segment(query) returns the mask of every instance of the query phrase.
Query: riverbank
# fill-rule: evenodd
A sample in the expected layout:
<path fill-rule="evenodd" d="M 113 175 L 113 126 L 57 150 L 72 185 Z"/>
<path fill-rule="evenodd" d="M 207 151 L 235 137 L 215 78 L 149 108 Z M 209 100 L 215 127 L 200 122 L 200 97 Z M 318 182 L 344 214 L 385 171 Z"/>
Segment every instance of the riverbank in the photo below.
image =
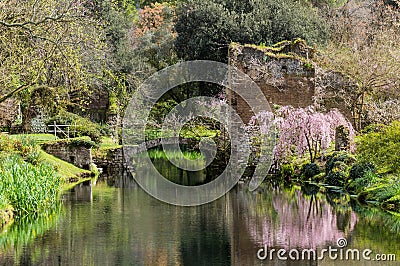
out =
<path fill-rule="evenodd" d="M 269 180 L 272 182 L 278 182 L 302 184 L 310 184 L 340 193 L 347 194 L 349 198 L 355 199 L 360 203 L 366 205 L 373 205 L 385 211 L 400 215 L 400 178 L 398 173 L 393 171 L 389 172 L 383 172 L 381 165 L 365 160 L 358 154 L 354 155 L 345 151 L 335 151 L 326 155 L 323 160 L 319 159 L 313 163 L 306 162 L 300 163 L 295 162 L 281 165 L 280 172 Z"/>
<path fill-rule="evenodd" d="M 52 139 L 47 135 L 38 135 L 28 136 L 20 135 L 14 136 L 0 135 L 0 200 L 0 230 L 10 224 L 13 220 L 28 216 L 37 217 L 50 214 L 53 209 L 59 204 L 59 197 L 62 191 L 66 191 L 83 182 L 91 180 L 91 178 L 96 177 L 98 173 L 95 168 L 91 171 L 79 168 L 45 152 L 40 148 L 39 144 Z"/>

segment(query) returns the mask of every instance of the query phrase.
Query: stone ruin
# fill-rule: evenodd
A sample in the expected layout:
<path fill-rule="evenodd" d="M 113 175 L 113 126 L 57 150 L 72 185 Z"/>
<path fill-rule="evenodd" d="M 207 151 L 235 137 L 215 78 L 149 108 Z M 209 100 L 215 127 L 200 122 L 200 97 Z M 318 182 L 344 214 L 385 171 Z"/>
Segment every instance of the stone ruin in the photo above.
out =
<path fill-rule="evenodd" d="M 251 45 L 241 45 L 234 43 L 230 45 L 229 54 L 229 64 L 236 67 L 248 75 L 258 85 L 273 109 L 274 105 L 284 106 L 289 105 L 296 107 L 304 107 L 314 105 L 318 111 L 328 111 L 333 108 L 336 108 L 354 125 L 355 120 L 354 107 L 357 102 L 357 95 L 355 95 L 357 84 L 343 74 L 320 68 L 313 61 L 316 54 L 316 49 L 308 46 L 304 40 L 298 39 L 293 41 L 284 41 L 276 44 L 270 47 Z M 254 114 L 244 100 L 236 94 L 227 89 L 227 97 L 229 102 L 236 110 L 246 124 Z"/>

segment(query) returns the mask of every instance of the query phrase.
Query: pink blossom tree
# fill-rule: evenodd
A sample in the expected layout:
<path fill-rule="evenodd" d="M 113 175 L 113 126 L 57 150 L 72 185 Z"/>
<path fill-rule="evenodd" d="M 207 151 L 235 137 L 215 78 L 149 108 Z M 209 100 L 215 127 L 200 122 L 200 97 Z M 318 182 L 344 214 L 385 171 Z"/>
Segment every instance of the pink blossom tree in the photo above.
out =
<path fill-rule="evenodd" d="M 274 115 L 274 119 L 270 119 L 273 115 L 268 112 L 263 112 L 253 117 L 249 123 L 248 129 L 254 134 L 254 128 L 258 128 L 258 134 L 266 134 L 273 124 L 278 132 L 278 138 L 273 153 L 275 161 L 280 162 L 286 162 L 293 155 L 303 156 L 308 153 L 311 162 L 314 162 L 317 156 L 326 152 L 334 140 L 336 127 L 343 126 L 348 129 L 351 142 L 354 138 L 355 133 L 352 126 L 337 109 L 333 109 L 329 112 L 324 114 L 316 111 L 312 106 L 304 108 L 294 108 L 291 106 L 280 107 Z"/>

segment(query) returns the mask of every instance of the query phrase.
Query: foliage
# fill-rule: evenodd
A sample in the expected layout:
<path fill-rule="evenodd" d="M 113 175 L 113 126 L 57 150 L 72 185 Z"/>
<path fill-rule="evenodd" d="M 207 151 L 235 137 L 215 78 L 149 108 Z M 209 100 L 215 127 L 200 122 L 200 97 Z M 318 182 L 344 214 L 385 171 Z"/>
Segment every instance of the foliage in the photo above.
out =
<path fill-rule="evenodd" d="M 362 135 L 358 137 L 357 142 L 357 156 L 360 161 L 365 163 L 370 162 L 374 164 L 377 168 L 379 173 L 398 173 L 400 168 L 400 122 L 396 121 L 389 125 L 384 127 L 378 132 L 373 132 Z"/>
<path fill-rule="evenodd" d="M 260 44 L 261 43 L 271 44 L 288 39 L 303 38 L 310 44 L 324 43 L 328 34 L 325 25 L 315 9 L 308 4 L 289 0 L 255 0 L 249 1 L 237 0 L 233 1 L 221 0 L 213 0 L 200 1 L 190 0 L 178 6 L 177 13 L 177 21 L 175 27 L 177 34 L 175 48 L 179 57 L 187 60 L 204 59 L 227 62 L 228 46 L 231 42 Z"/>
<path fill-rule="evenodd" d="M 219 135 L 220 131 L 216 129 L 211 128 L 206 125 L 203 125 L 195 123 L 190 123 L 192 124 L 187 124 L 183 126 L 181 131 L 179 133 L 179 137 L 186 139 L 190 139 L 199 140 L 203 138 L 214 138 Z M 147 127 L 145 133 L 146 139 L 149 140 L 165 137 L 164 138 L 172 137 L 174 134 L 174 132 L 166 132 L 162 133 L 161 129 L 158 127 Z"/>
<path fill-rule="evenodd" d="M 110 102 L 110 112 L 122 114 L 136 88 L 140 86 L 141 82 L 157 71 L 165 67 L 176 63 L 177 59 L 176 55 L 173 49 L 175 34 L 173 28 L 173 22 L 175 13 L 174 6 L 164 3 L 150 3 L 153 1 L 141 1 L 140 6 L 144 7 L 138 10 L 138 13 L 132 16 L 119 4 L 115 4 L 114 1 L 102 0 L 96 3 L 93 12 L 105 24 L 104 29 L 107 35 L 108 50 L 105 70 L 99 81 L 99 85 L 111 95 Z"/>
<path fill-rule="evenodd" d="M 400 68 L 400 14 L 399 9 L 385 4 L 381 1 L 375 1 L 370 3 L 366 1 L 348 1 L 345 5 L 337 9 L 327 9 L 325 15 L 332 32 L 330 41 L 318 58 L 318 63 L 321 67 L 343 73 L 355 81 L 357 88 L 349 93 L 345 100 L 350 102 L 348 105 L 354 115 L 357 114 L 357 120 L 356 128 L 360 129 L 367 123 L 386 123 L 399 116 L 397 105 L 393 110 L 389 108 L 399 97 L 400 76 L 398 75 Z M 378 110 L 379 106 L 385 108 Z"/>
<path fill-rule="evenodd" d="M 346 152 L 333 152 L 333 153 L 327 156 L 326 169 L 325 167 L 326 173 L 327 174 L 328 174 L 334 170 L 334 168 L 338 166 L 337 162 L 342 162 L 345 166 L 346 168 L 353 165 L 354 164 L 356 160 L 354 156 Z"/>
<path fill-rule="evenodd" d="M 1 223 L 2 221 L 3 220 L 1 216 L 1 212 L 9 208 L 10 206 L 9 202 L 7 198 L 4 194 L 0 194 L 0 229 L 2 225 Z"/>
<path fill-rule="evenodd" d="M 284 163 L 286 164 L 282 164 L 280 168 L 280 177 L 287 180 L 288 179 L 292 178 L 294 175 L 294 167 L 292 163 Z"/>
<path fill-rule="evenodd" d="M 47 120 L 47 124 L 53 124 L 55 123 L 61 125 L 70 125 L 70 132 L 73 132 L 77 137 L 88 136 L 96 143 L 100 143 L 101 139 L 101 127 L 99 124 L 91 122 L 89 119 L 80 116 L 63 110 L 60 110 L 57 115 Z"/>
<path fill-rule="evenodd" d="M 347 191 L 354 192 L 358 194 L 366 189 L 370 188 L 371 186 L 375 185 L 381 181 L 379 177 L 372 171 L 368 170 L 370 171 L 366 171 L 362 174 L 363 175 L 356 178 L 350 180 L 352 180 L 348 185 L 346 188 Z"/>
<path fill-rule="evenodd" d="M 0 1 L 0 69 L 1 81 L 0 102 L 19 93 L 19 97 L 23 100 L 24 117 L 32 106 L 31 101 L 35 101 L 44 108 L 52 108 L 57 105 L 81 105 L 82 93 L 88 90 L 88 86 L 101 68 L 97 65 L 103 57 L 102 51 L 104 34 L 93 17 L 87 16 L 86 1 L 82 0 L 64 0 L 60 1 L 52 0 L 30 0 L 21 2 L 14 0 Z"/>
<path fill-rule="evenodd" d="M 60 189 L 60 179 L 54 168 L 48 165 L 42 164 L 35 166 L 23 161 L 19 156 L 14 156 L 5 159 L 0 166 L 0 194 L 4 195 L 14 208 L 17 217 L 23 217 L 29 215 L 36 216 L 40 214 L 45 214 L 51 211 L 56 206 L 57 206 Z"/>
<path fill-rule="evenodd" d="M 365 113 L 366 124 L 389 124 L 396 120 L 400 120 L 400 99 L 377 99 L 366 104 L 366 115 Z"/>
<path fill-rule="evenodd" d="M 182 153 L 178 152 L 174 152 L 168 151 L 168 158 L 164 150 L 156 149 L 152 149 L 148 151 L 148 153 L 149 157 L 154 160 L 155 159 L 166 159 L 170 158 L 179 159 L 189 159 L 191 160 L 204 159 L 201 154 L 200 152 L 194 151 L 182 151 Z M 183 156 L 185 158 L 182 158 L 182 154 Z"/>
<path fill-rule="evenodd" d="M 349 178 L 353 180 L 357 179 L 358 178 L 362 178 L 367 174 L 374 174 L 376 171 L 376 169 L 374 165 L 370 162 L 356 162 L 351 168 L 349 172 Z"/>
<path fill-rule="evenodd" d="M 362 201 L 375 201 L 379 202 L 383 204 L 388 204 L 385 206 L 390 208 L 395 207 L 397 208 L 394 210 L 400 211 L 400 201 L 399 197 L 400 193 L 400 184 L 397 180 L 396 182 L 390 183 L 379 184 L 366 189 L 362 192 L 359 194 L 358 198 Z M 390 206 L 390 204 L 394 204 L 396 206 Z"/>
<path fill-rule="evenodd" d="M 68 145 L 70 147 L 80 147 L 91 148 L 95 147 L 98 148 L 99 146 L 98 144 L 91 140 L 90 139 L 89 137 L 76 137 L 78 138 L 60 139 L 56 140 L 47 142 L 42 144 L 43 147 L 46 147 L 47 145 L 51 145 L 59 143 L 64 143 Z"/>
<path fill-rule="evenodd" d="M 327 156 L 327 160 L 325 168 L 326 176 L 326 182 L 331 185 L 342 186 L 347 184 L 348 177 L 351 166 L 355 163 L 356 160 L 354 156 L 346 152 L 335 152 Z"/>
<path fill-rule="evenodd" d="M 35 165 L 39 164 L 41 160 L 40 155 L 40 149 L 38 145 L 36 145 L 35 141 L 25 135 L 21 135 L 17 137 L 11 138 L 4 135 L 0 135 L 0 151 L 4 158 L 5 157 L 14 154 L 21 156 L 22 159 L 30 163 Z"/>
<path fill-rule="evenodd" d="M 67 140 L 68 145 L 72 146 L 73 147 L 82 146 L 88 148 L 98 147 L 98 145 L 93 141 L 87 139 L 83 137 L 79 137 L 77 138 L 71 138 Z M 61 139 L 60 141 L 62 141 Z"/>
<path fill-rule="evenodd" d="M 178 104 L 176 101 L 172 100 L 164 100 L 166 101 L 161 101 L 156 103 L 153 107 L 149 115 L 149 122 L 154 124 L 155 125 L 160 125 L 162 124 L 164 120 L 166 115 L 172 110 L 174 106 Z"/>
<path fill-rule="evenodd" d="M 321 173 L 321 170 L 318 164 L 312 163 L 308 163 L 304 165 L 303 168 L 304 177 L 307 179 L 309 179 Z"/>

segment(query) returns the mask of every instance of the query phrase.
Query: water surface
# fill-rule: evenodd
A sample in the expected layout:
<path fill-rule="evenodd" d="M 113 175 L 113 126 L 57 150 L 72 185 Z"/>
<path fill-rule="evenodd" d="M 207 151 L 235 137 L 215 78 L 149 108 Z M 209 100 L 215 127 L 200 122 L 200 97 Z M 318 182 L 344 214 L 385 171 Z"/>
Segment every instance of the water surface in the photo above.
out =
<path fill-rule="evenodd" d="M 257 193 L 246 192 L 245 188 L 237 187 L 220 199 L 209 204 L 197 207 L 177 207 L 160 202 L 146 194 L 142 189 L 134 185 L 129 188 L 114 188 L 100 182 L 96 187 L 80 186 L 64 196 L 64 209 L 54 221 L 41 225 L 46 229 L 26 244 L 2 240 L 4 245 L 0 249 L 0 263 L 4 265 L 9 264 L 34 265 L 263 265 L 317 265 L 316 261 L 261 261 L 256 257 L 257 250 L 265 245 L 271 248 L 312 248 L 321 249 L 330 245 L 336 245 L 337 238 L 346 238 L 350 248 L 370 248 L 375 252 L 399 254 L 400 235 L 387 227 L 395 224 L 383 214 L 373 209 L 359 215 L 349 206 L 332 206 L 326 196 L 320 193 L 313 196 L 306 195 L 300 188 L 294 186 L 286 189 L 265 188 Z M 324 261 L 324 264 L 338 265 L 345 262 Z M 14 228 L 10 228 L 8 233 L 14 238 L 23 237 L 12 233 Z"/>
<path fill-rule="evenodd" d="M 196 207 L 178 207 L 161 202 L 148 195 L 130 178 L 121 177 L 112 182 L 120 187 L 111 187 L 102 181 L 95 186 L 81 185 L 62 196 L 62 208 L 49 218 L 26 222 L 9 227 L 6 232 L 0 235 L 0 265 L 187 265 L 399 265 L 394 262 L 387 262 L 378 264 L 374 261 L 343 261 L 326 259 L 322 261 L 305 260 L 301 261 L 287 260 L 278 260 L 276 254 L 273 260 L 261 260 L 256 256 L 260 248 L 277 249 L 314 249 L 319 251 L 330 246 L 337 247 L 337 240 L 343 238 L 347 240 L 347 248 L 363 250 L 367 248 L 375 253 L 396 254 L 398 264 L 400 260 L 400 219 L 372 207 L 360 206 L 351 200 L 349 196 L 338 193 L 322 193 L 318 187 L 314 186 L 299 187 L 295 185 L 275 187 L 265 184 L 255 192 L 249 192 L 245 185 L 239 185 L 224 196 L 214 202 Z M 210 182 L 209 170 L 187 173 L 166 164 L 160 158 L 153 162 L 174 182 L 187 185 Z"/>

